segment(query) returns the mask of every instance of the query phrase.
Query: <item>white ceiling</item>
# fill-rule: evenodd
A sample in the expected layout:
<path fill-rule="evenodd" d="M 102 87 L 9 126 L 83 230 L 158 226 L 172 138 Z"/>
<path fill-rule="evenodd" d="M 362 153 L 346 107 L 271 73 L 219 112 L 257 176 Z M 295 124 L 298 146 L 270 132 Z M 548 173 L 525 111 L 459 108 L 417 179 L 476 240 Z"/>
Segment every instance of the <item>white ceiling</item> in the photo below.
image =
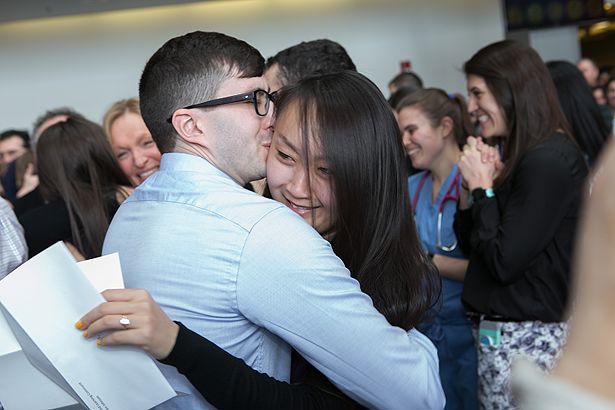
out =
<path fill-rule="evenodd" d="M 91 13 L 125 9 L 140 8 L 202 1 L 200 0 L 0 0 L 0 23 L 21 20 L 72 15 Z"/>

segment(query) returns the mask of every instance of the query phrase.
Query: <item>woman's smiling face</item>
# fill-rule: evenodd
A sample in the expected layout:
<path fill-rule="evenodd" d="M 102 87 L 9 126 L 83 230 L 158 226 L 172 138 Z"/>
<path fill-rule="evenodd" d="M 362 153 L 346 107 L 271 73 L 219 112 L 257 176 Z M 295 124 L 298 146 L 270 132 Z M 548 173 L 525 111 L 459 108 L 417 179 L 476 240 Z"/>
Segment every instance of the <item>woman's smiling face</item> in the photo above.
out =
<path fill-rule="evenodd" d="M 282 115 L 276 119 L 275 130 L 267 163 L 267 181 L 272 197 L 287 206 L 293 211 L 302 217 L 322 235 L 326 237 L 331 234 L 336 217 L 332 178 L 321 148 L 313 134 L 309 135 L 308 153 L 305 152 L 305 145 L 301 131 L 301 121 L 295 105 L 283 111 Z"/>
<path fill-rule="evenodd" d="M 468 104 L 468 110 L 477 120 L 480 125 L 482 132 L 482 136 L 487 138 L 494 137 L 504 137 L 508 136 L 508 126 L 504 112 L 491 91 L 488 87 L 483 77 L 469 74 L 467 78 Z"/>

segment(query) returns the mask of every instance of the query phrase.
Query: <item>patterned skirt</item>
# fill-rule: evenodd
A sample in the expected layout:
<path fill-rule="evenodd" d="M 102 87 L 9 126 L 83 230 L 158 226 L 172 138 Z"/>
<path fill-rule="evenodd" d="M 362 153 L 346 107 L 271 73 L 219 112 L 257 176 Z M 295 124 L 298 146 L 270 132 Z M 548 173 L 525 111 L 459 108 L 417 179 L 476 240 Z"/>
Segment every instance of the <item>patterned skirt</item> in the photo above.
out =
<path fill-rule="evenodd" d="M 523 322 L 490 322 L 491 325 L 496 327 L 499 334 L 496 342 L 491 338 L 479 337 L 476 327 L 474 330 L 477 342 L 478 362 L 478 396 L 481 410 L 507 410 L 516 409 L 510 385 L 511 363 L 518 358 L 523 357 L 536 364 L 543 370 L 548 372 L 552 369 L 561 352 L 566 340 L 568 327 L 566 322 L 556 323 L 546 323 L 538 321 L 525 321 Z"/>

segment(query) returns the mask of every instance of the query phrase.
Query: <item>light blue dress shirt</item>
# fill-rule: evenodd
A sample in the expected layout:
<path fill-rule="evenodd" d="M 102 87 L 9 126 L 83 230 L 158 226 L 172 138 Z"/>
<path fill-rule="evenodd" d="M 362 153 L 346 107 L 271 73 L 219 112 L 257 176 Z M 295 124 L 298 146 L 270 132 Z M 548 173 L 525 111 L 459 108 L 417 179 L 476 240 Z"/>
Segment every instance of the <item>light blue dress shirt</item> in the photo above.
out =
<path fill-rule="evenodd" d="M 441 409 L 445 403 L 439 379 L 437 352 L 429 340 L 414 329 L 409 332 L 390 326 L 383 316 L 373 308 L 370 298 L 361 292 L 359 286 L 325 240 L 298 216 L 284 206 L 244 189 L 204 159 L 186 154 L 163 154 L 160 170 L 140 185 L 116 213 L 105 240 L 103 254 L 119 251 L 126 287 L 147 289 L 170 317 L 209 339 L 258 370 L 286 382 L 289 378 L 291 345 L 352 398 L 370 407 L 386 409 Z M 159 365 L 175 390 L 186 394 L 162 404 L 161 409 L 203 409 L 211 407 L 183 376 L 171 367 Z"/>

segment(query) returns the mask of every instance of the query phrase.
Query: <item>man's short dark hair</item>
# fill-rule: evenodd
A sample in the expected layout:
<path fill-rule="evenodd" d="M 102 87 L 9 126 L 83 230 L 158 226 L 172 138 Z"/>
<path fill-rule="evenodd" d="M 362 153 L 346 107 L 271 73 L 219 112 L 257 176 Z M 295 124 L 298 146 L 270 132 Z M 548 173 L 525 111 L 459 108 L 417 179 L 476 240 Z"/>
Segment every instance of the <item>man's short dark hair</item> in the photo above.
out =
<path fill-rule="evenodd" d="M 352 60 L 344 48 L 339 43 L 326 39 L 321 39 L 300 43 L 283 50 L 267 60 L 267 68 L 277 63 L 279 67 L 280 82 L 285 85 L 294 84 L 303 79 L 313 76 L 323 74 L 331 74 L 347 70 L 356 71 L 356 67 Z"/>
<path fill-rule="evenodd" d="M 393 86 L 396 90 L 405 87 L 410 87 L 423 88 L 423 82 L 421 78 L 414 72 L 407 71 L 401 73 L 397 75 L 389 82 L 389 86 Z"/>
<path fill-rule="evenodd" d="M 27 131 L 23 130 L 18 130 L 10 129 L 0 133 L 0 141 L 2 141 L 16 136 L 17 137 L 21 138 L 23 141 L 23 147 L 26 148 L 30 148 L 30 137 Z"/>
<path fill-rule="evenodd" d="M 220 33 L 196 31 L 171 39 L 155 52 L 146 64 L 140 80 L 139 91 L 141 114 L 158 147 L 162 153 L 174 150 L 177 135 L 172 125 L 166 121 L 179 108 L 213 99 L 221 84 L 226 80 L 234 76 L 245 78 L 261 76 L 264 68 L 264 58 L 255 48 L 243 41 Z"/>

